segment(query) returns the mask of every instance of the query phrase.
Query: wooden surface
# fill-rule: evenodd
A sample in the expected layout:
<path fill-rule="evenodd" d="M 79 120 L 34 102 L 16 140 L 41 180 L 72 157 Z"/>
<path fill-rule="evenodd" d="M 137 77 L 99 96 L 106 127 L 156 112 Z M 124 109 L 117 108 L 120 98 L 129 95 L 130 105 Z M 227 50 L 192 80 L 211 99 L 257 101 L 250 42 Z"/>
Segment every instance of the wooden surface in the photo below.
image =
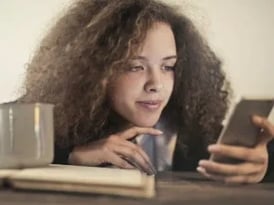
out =
<path fill-rule="evenodd" d="M 274 183 L 264 183 L 264 184 L 228 186 L 220 183 L 209 181 L 205 179 L 196 173 L 165 172 L 157 174 L 157 184 L 156 182 L 157 196 L 153 199 L 139 199 L 101 195 L 79 194 L 71 193 L 39 192 L 16 191 L 9 189 L 4 189 L 0 190 L 0 204 L 11 205 L 54 205 L 58 204 L 65 205 L 82 205 L 86 204 L 103 205 L 107 204 L 116 205 L 123 205 L 125 204 L 136 205 L 145 204 L 143 205 L 164 204 L 182 204 L 193 205 L 191 204 L 214 205 L 240 205 L 244 204 L 251 205 L 255 204 L 266 205 L 274 205 Z"/>

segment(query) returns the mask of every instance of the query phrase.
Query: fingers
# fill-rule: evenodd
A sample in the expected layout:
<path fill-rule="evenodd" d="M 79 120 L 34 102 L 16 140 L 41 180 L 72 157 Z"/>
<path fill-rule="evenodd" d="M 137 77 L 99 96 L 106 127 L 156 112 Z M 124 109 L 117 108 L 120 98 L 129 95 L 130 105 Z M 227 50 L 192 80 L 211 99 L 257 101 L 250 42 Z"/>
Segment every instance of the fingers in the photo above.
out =
<path fill-rule="evenodd" d="M 255 147 L 250 148 L 237 146 L 228 145 L 220 144 L 210 145 L 207 150 L 212 154 L 218 156 L 222 156 L 241 160 L 243 162 L 236 164 L 228 164 L 222 163 L 206 160 L 200 160 L 198 168 L 197 166 L 197 171 L 206 177 L 214 180 L 221 181 L 228 183 L 255 183 L 260 182 L 263 178 L 266 172 L 268 164 L 268 155 L 266 146 L 269 141 L 274 137 L 274 126 L 267 119 L 257 116 L 253 116 L 252 119 L 253 123 L 264 131 L 260 137 Z"/>
<path fill-rule="evenodd" d="M 233 176 L 227 177 L 224 179 L 225 183 L 230 184 L 242 184 L 257 183 L 261 181 L 261 179 L 256 175 L 241 175 L 239 176 Z"/>
<path fill-rule="evenodd" d="M 242 160 L 247 161 L 258 163 L 265 163 L 266 159 L 266 157 L 265 153 L 258 150 L 258 152 L 256 152 L 255 153 L 254 148 L 248 148 L 244 147 L 227 145 L 221 144 L 213 144 L 215 145 L 211 145 L 208 147 L 208 151 L 213 154 L 220 155 L 233 158 Z"/>
<path fill-rule="evenodd" d="M 137 145 L 129 141 L 125 140 L 120 137 L 116 135 L 112 135 L 112 136 L 106 139 L 106 143 L 104 145 L 106 151 L 110 151 L 115 153 L 117 154 L 140 170 L 147 173 L 147 174 L 151 175 L 156 173 L 156 171 L 149 159 L 149 158 L 145 152 Z"/>
<path fill-rule="evenodd" d="M 145 152 L 140 146 L 128 141 L 121 141 L 121 145 L 127 147 L 128 147 L 132 150 L 131 153 L 131 155 L 133 151 L 133 155 L 131 156 L 134 156 L 134 152 L 136 155 L 136 152 L 140 155 L 145 163 L 145 165 L 149 166 L 149 168 L 152 172 L 152 174 L 156 174 L 156 170 L 150 160 L 148 156 Z"/>
<path fill-rule="evenodd" d="M 220 181 L 225 183 L 228 184 L 242 184 L 253 183 L 257 183 L 261 181 L 263 179 L 259 176 L 261 175 L 254 174 L 246 175 L 238 175 L 228 176 L 216 174 L 208 173 L 207 170 L 201 167 L 198 167 L 197 170 L 199 173 L 208 178 L 216 181 Z"/>
<path fill-rule="evenodd" d="M 153 174 L 157 173 L 149 158 L 145 152 L 138 146 L 128 141 L 127 140 L 131 139 L 141 134 L 159 135 L 163 134 L 163 132 L 157 129 L 151 128 L 137 127 L 133 127 L 131 128 L 126 130 L 122 132 L 116 134 L 109 137 L 109 139 L 115 141 L 115 143 L 119 144 L 122 146 L 129 147 L 124 149 L 116 150 L 116 152 L 123 155 L 125 159 L 130 161 L 130 163 L 134 164 L 137 168 L 142 170 L 149 174 Z"/>
<path fill-rule="evenodd" d="M 124 131 L 117 134 L 119 136 L 123 139 L 128 140 L 135 137 L 136 136 L 142 134 L 159 135 L 163 134 L 163 132 L 157 129 L 151 128 L 135 127 L 133 127 L 129 129 Z"/>
<path fill-rule="evenodd" d="M 152 169 L 150 163 L 147 162 L 140 153 L 138 149 L 132 149 L 128 146 L 124 146 L 118 145 L 119 146 L 115 146 L 114 151 L 116 153 L 129 163 L 133 164 L 135 167 L 151 175 L 154 174 L 155 170 Z"/>
<path fill-rule="evenodd" d="M 257 173 L 261 172 L 264 166 L 253 163 L 245 162 L 246 163 L 236 164 L 227 164 L 219 163 L 207 160 L 202 160 L 199 162 L 199 166 L 206 170 L 207 172 L 216 174 L 229 176 L 236 175 L 248 175 Z"/>
<path fill-rule="evenodd" d="M 273 139 L 274 135 L 274 125 L 269 122 L 266 118 L 255 115 L 253 116 L 252 117 L 252 122 L 257 126 L 263 129 L 264 133 L 264 139 L 265 143 L 266 143 Z"/>
<path fill-rule="evenodd" d="M 254 183 L 258 182 L 262 180 L 266 172 L 268 163 L 268 156 L 266 146 L 262 146 L 258 147 L 250 148 L 235 146 L 219 144 L 211 145 L 207 148 L 212 154 L 241 160 L 243 162 L 235 164 L 230 164 L 217 162 L 210 160 L 203 160 L 199 161 L 199 165 L 197 171 L 206 177 L 214 180 L 221 181 L 228 183 Z"/>
<path fill-rule="evenodd" d="M 140 146 L 128 141 L 121 141 L 121 145 L 124 146 L 126 146 L 133 150 L 137 152 L 143 157 L 145 161 L 150 162 L 150 160 L 146 153 L 144 151 Z"/>
<path fill-rule="evenodd" d="M 217 181 L 223 181 L 224 183 L 224 178 L 226 177 L 219 175 L 215 174 L 211 174 L 206 171 L 206 169 L 203 169 L 205 168 L 199 166 L 196 170 L 201 174 L 207 178 Z"/>
<path fill-rule="evenodd" d="M 106 155 L 108 155 L 107 158 L 108 160 L 106 162 L 110 163 L 120 168 L 128 169 L 132 169 L 135 167 L 133 166 L 124 159 L 117 155 L 118 154 L 112 153 L 111 152 Z"/>

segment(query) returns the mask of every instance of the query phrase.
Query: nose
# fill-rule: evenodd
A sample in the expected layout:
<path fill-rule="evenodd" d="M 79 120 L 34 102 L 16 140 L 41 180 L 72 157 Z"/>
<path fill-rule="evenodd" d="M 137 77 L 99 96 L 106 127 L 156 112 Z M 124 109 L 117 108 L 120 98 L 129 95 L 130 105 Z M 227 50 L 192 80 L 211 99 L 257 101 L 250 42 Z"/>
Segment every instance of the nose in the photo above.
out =
<path fill-rule="evenodd" d="M 148 92 L 160 92 L 163 88 L 164 86 L 163 85 L 161 73 L 159 70 L 161 69 L 158 69 L 158 71 L 151 71 L 148 73 L 146 74 L 148 75 L 146 84 L 145 85 L 145 91 Z"/>

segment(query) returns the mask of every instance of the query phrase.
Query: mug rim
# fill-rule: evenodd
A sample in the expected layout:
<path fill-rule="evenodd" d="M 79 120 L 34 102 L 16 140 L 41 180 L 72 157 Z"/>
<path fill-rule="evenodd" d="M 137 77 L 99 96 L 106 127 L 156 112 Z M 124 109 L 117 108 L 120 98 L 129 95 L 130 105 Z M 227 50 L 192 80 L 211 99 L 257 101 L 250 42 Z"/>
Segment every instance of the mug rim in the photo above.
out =
<path fill-rule="evenodd" d="M 43 103 L 39 102 L 33 103 L 27 103 L 13 102 L 9 102 L 7 103 L 2 103 L 0 104 L 0 108 L 10 106 L 32 106 L 37 107 L 35 106 L 42 107 L 40 106 L 49 107 L 55 107 L 55 105 L 50 103 Z"/>

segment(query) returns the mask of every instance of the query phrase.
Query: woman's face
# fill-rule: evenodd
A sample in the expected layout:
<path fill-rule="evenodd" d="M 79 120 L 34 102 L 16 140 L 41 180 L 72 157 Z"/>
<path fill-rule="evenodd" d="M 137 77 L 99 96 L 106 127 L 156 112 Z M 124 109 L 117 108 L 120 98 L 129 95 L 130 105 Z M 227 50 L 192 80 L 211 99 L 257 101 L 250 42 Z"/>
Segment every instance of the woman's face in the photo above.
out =
<path fill-rule="evenodd" d="M 173 91 L 174 79 L 174 67 L 177 59 L 176 52 L 176 46 L 174 36 L 170 26 L 164 23 L 156 22 L 148 32 L 143 44 L 136 56 L 130 60 L 130 66 L 111 83 L 111 88 L 109 93 L 110 101 L 113 110 L 130 123 L 136 125 L 134 126 L 148 127 L 154 126 L 158 121 L 162 111 L 167 104 Z"/>

